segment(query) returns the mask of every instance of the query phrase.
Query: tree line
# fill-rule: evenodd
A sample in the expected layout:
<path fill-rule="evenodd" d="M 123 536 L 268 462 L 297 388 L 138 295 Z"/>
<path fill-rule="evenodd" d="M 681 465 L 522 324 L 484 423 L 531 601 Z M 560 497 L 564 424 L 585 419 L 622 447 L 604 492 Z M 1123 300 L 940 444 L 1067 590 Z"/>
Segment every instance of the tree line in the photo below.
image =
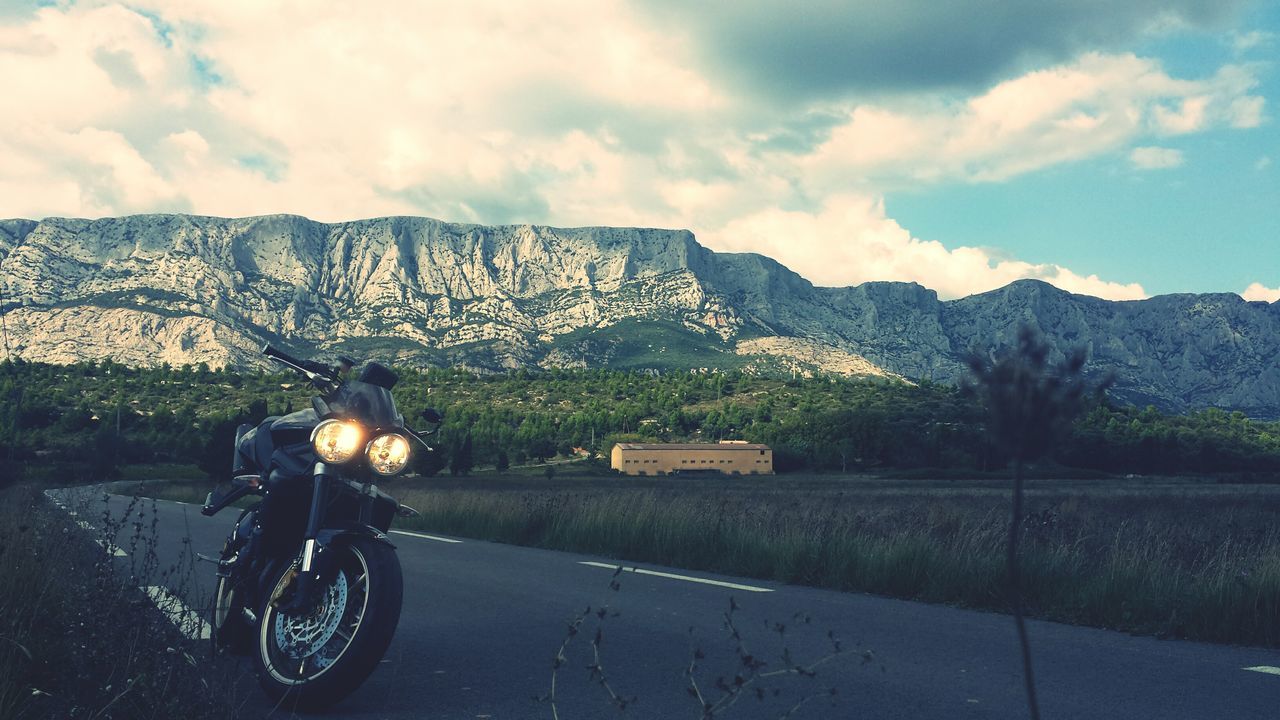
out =
<path fill-rule="evenodd" d="M 502 469 L 580 453 L 605 455 L 616 441 L 714 442 L 730 438 L 766 443 L 774 448 L 776 469 L 847 472 L 931 468 L 965 471 L 1001 470 L 1009 460 L 987 437 L 981 401 L 954 387 L 934 383 L 822 377 L 787 380 L 737 372 L 648 374 L 602 369 L 478 374 L 461 370 L 400 368 L 395 394 L 401 411 L 410 421 L 429 405 L 445 413 L 436 454 L 419 454 L 418 471 L 465 474 L 478 467 Z M 309 407 L 313 391 L 293 374 L 212 369 L 204 365 L 129 367 L 105 360 L 62 365 L 16 361 L 0 362 L 0 457 L 15 463 L 53 459 L 86 462 L 94 474 L 106 476 L 116 465 L 145 462 L 195 463 L 212 474 L 226 471 L 236 425 Z M 1280 472 L 1280 425 L 1213 408 L 1181 416 L 1102 401 L 1082 414 L 1050 460 L 1061 465 L 1115 473 Z"/>

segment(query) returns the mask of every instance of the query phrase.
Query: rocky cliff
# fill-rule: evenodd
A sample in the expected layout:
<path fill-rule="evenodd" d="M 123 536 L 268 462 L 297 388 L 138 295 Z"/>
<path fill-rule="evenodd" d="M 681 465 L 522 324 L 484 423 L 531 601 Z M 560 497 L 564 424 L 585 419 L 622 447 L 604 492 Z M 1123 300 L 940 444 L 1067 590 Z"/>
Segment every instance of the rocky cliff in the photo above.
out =
<path fill-rule="evenodd" d="M 880 282 L 845 288 L 818 288 L 776 262 L 760 255 L 712 253 L 683 230 L 463 225 L 407 216 L 327 224 L 289 215 L 231 219 L 177 215 L 152 215 L 98 220 L 57 219 L 0 221 L 0 286 L 11 351 L 27 359 L 60 362 L 107 356 L 124 363 L 259 364 L 257 349 L 268 340 L 314 356 L 341 352 L 417 364 L 456 364 L 489 369 L 606 363 L 621 367 L 732 367 L 958 380 L 968 351 L 985 351 L 1012 338 L 1020 322 L 1039 326 L 1059 347 L 1086 346 L 1095 372 L 1114 372 L 1117 396 L 1174 410 L 1218 406 L 1262 416 L 1280 416 L 1280 304 L 1249 303 L 1235 295 L 1171 295 L 1133 302 L 1113 302 L 1070 294 L 1036 281 L 1021 281 L 992 292 L 947 302 L 917 284 Z"/>

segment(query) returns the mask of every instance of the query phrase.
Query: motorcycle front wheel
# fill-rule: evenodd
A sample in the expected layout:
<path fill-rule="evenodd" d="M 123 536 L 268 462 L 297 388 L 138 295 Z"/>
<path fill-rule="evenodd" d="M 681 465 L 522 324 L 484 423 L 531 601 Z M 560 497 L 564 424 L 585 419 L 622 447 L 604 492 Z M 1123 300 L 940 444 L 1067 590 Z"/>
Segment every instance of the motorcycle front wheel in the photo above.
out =
<path fill-rule="evenodd" d="M 295 564 L 286 567 L 273 578 L 259 615 L 257 650 L 254 654 L 255 670 L 262 689 L 283 708 L 311 711 L 323 709 L 343 699 L 360 685 L 378 665 L 393 637 L 402 604 L 402 574 L 394 548 L 370 538 L 358 537 L 329 549 L 336 554 L 337 572 L 330 583 L 318 591 L 319 600 L 312 612 L 296 614 L 278 611 L 271 599 L 286 596 L 294 580 Z"/>

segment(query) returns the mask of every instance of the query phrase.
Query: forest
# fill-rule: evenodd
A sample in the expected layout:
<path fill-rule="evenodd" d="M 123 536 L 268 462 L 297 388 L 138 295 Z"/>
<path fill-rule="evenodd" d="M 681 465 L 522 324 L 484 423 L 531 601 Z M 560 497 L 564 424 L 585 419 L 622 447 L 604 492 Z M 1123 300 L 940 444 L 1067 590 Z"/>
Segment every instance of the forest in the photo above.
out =
<path fill-rule="evenodd" d="M 787 379 L 732 372 L 649 373 L 600 369 L 478 374 L 461 370 L 396 368 L 400 378 L 394 392 L 402 414 L 411 421 L 426 406 L 440 408 L 446 419 L 433 454 L 421 453 L 415 468 L 422 474 L 498 469 L 575 455 L 604 455 L 618 441 L 712 441 L 739 439 L 772 445 L 777 471 L 982 473 L 1001 470 L 1008 462 L 987 438 L 980 401 L 964 389 L 940 384 L 826 377 Z M 84 463 L 92 479 L 110 477 L 125 464 L 160 462 L 195 464 L 213 476 L 227 471 L 235 426 L 308 407 L 314 391 L 293 373 L 243 372 L 189 365 L 134 368 L 105 360 L 62 365 L 17 361 L 0 362 L 0 454 L 10 468 L 52 460 Z M 1280 425 L 1213 408 L 1181 416 L 1118 404 L 1104 397 L 1095 399 L 1048 461 L 1053 467 L 1127 474 L 1249 474 L 1263 477 L 1280 471 Z"/>

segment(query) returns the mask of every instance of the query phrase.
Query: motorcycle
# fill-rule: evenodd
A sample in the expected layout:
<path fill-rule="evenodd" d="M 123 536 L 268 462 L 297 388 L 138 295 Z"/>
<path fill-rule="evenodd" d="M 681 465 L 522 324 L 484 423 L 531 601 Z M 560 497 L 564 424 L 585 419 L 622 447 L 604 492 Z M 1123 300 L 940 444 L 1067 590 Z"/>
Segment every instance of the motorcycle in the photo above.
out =
<path fill-rule="evenodd" d="M 412 440 L 431 452 L 426 438 L 438 431 L 443 417 L 431 408 L 420 415 L 428 427 L 415 431 L 406 426 L 390 392 L 399 378 L 380 363 L 367 363 L 356 380 L 343 380 L 337 372 L 313 362 L 299 360 L 267 344 L 262 354 L 304 376 L 319 391 L 310 408 L 239 427 L 234 440 L 231 489 L 211 491 L 201 512 L 210 517 L 248 495 L 262 498 L 242 511 L 217 560 L 216 589 L 212 606 L 211 631 L 214 650 L 251 655 L 260 686 L 272 700 L 303 711 L 320 710 L 339 701 L 363 683 L 381 660 L 395 632 L 402 605 L 402 573 L 396 551 L 387 534 L 394 517 L 418 514 L 377 488 L 375 480 L 399 475 L 408 466 Z"/>

